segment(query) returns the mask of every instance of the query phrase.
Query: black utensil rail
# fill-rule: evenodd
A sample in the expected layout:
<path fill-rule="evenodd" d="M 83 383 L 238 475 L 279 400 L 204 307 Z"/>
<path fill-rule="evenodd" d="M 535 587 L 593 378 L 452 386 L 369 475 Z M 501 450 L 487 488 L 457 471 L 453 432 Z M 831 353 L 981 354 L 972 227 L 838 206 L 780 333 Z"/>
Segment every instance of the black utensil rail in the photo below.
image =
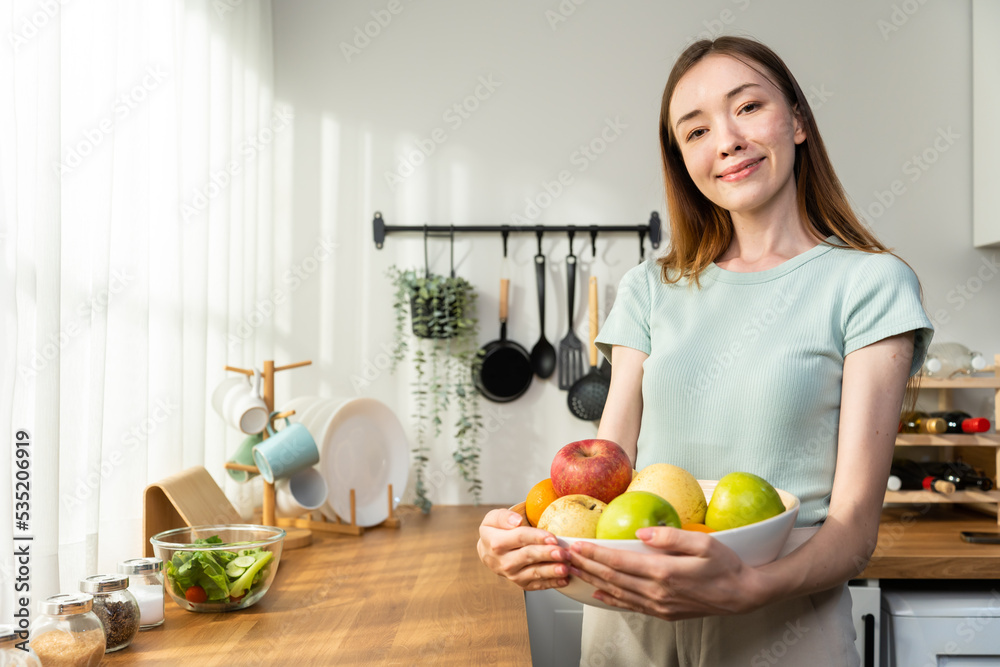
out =
<path fill-rule="evenodd" d="M 647 234 L 653 249 L 658 248 L 661 240 L 661 222 L 658 212 L 653 211 L 647 224 L 639 225 L 568 225 L 558 226 L 522 225 L 387 225 L 380 212 L 374 213 L 373 226 L 374 245 L 379 249 L 383 248 L 386 236 L 390 233 L 420 233 L 440 235 L 448 235 L 458 233 L 497 233 L 505 237 L 509 234 L 520 233 L 546 234 L 547 233 L 590 234 L 593 246 L 598 234 L 615 233 L 626 233 L 639 234 L 641 246 Z"/>

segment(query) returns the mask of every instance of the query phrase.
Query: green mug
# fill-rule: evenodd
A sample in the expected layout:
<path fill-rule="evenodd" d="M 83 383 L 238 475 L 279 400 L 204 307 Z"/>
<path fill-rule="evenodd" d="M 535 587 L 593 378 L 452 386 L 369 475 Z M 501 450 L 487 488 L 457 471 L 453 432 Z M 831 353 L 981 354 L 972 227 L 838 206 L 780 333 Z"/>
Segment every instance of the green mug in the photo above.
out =
<path fill-rule="evenodd" d="M 229 460 L 229 462 L 250 466 L 255 466 L 252 449 L 263 441 L 262 433 L 258 433 L 246 437 L 238 447 L 234 454 Z M 232 479 L 237 482 L 246 482 L 256 476 L 256 474 L 241 470 L 226 469 Z"/>

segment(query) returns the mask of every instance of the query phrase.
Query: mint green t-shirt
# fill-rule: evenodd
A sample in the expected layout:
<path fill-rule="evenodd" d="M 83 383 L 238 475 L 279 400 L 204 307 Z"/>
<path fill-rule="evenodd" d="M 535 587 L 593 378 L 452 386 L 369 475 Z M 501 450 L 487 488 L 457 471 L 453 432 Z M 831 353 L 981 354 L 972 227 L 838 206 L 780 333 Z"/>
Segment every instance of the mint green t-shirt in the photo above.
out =
<path fill-rule="evenodd" d="M 661 281 L 661 268 L 654 260 L 638 265 L 623 277 L 613 307 L 596 341 L 599 348 L 611 360 L 611 345 L 631 347 L 650 355 L 643 363 L 643 406 L 636 469 L 661 461 L 679 466 L 701 479 L 718 479 L 732 471 L 752 472 L 801 499 L 797 527 L 821 523 L 827 515 L 836 461 L 844 357 L 853 351 L 893 335 L 915 331 L 915 348 L 910 375 L 919 371 L 934 330 L 921 305 L 917 277 L 907 265 L 894 256 L 848 249 L 833 235 L 815 247 L 769 270 L 747 273 L 730 272 L 712 264 L 700 275 L 701 288 L 682 282 L 668 285 Z"/>

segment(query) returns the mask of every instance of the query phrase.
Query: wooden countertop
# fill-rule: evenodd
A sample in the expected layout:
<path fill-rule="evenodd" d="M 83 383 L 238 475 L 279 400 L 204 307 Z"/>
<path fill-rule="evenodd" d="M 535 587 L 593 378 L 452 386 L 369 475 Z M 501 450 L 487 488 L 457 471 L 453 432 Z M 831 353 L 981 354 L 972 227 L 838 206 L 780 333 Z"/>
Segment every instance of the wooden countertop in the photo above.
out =
<path fill-rule="evenodd" d="M 168 598 L 164 625 L 139 633 L 129 648 L 105 656 L 104 664 L 231 666 L 282 665 L 458 665 L 531 665 L 524 599 L 521 590 L 488 571 L 476 554 L 477 527 L 490 507 L 435 506 L 427 518 L 411 507 L 400 507 L 400 529 L 376 528 L 359 537 L 314 533 L 314 545 L 283 553 L 272 587 L 261 601 L 246 610 L 216 614 L 187 613 Z"/>
<path fill-rule="evenodd" d="M 964 530 L 998 532 L 997 518 L 966 508 L 925 504 L 906 507 L 884 508 L 880 525 L 878 543 L 871 561 L 860 578 L 884 579 L 1000 579 L 1000 545 L 970 544 L 961 539 L 960 532 Z"/>
<path fill-rule="evenodd" d="M 140 633 L 129 648 L 106 656 L 103 664 L 228 666 L 357 664 L 376 665 L 531 665 L 524 597 L 520 589 L 490 573 L 480 562 L 475 550 L 477 527 L 490 507 L 436 506 L 427 518 L 411 507 L 400 508 L 401 529 L 372 529 L 360 538 L 316 533 L 313 546 L 283 553 L 274 584 L 263 600 L 247 610 L 222 614 L 187 613 L 168 599 L 164 626 Z M 960 530 L 998 531 L 996 519 L 983 514 L 937 506 L 885 509 L 875 555 L 861 578 L 898 579 L 1000 579 L 1000 545 L 976 545 L 962 542 Z"/>

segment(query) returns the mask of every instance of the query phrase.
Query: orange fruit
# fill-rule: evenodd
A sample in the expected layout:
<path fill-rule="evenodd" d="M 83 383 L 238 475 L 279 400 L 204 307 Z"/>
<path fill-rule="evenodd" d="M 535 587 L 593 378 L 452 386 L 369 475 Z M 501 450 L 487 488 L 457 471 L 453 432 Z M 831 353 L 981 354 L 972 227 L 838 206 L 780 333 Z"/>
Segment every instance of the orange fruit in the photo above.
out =
<path fill-rule="evenodd" d="M 704 524 L 692 523 L 682 524 L 681 529 L 686 530 L 697 532 L 709 533 L 716 532 L 715 530 L 709 527 Z"/>
<path fill-rule="evenodd" d="M 537 526 L 538 521 L 544 511 L 558 496 L 554 490 L 551 479 L 546 479 L 533 486 L 527 495 L 525 503 L 525 509 L 526 515 L 531 526 Z"/>

